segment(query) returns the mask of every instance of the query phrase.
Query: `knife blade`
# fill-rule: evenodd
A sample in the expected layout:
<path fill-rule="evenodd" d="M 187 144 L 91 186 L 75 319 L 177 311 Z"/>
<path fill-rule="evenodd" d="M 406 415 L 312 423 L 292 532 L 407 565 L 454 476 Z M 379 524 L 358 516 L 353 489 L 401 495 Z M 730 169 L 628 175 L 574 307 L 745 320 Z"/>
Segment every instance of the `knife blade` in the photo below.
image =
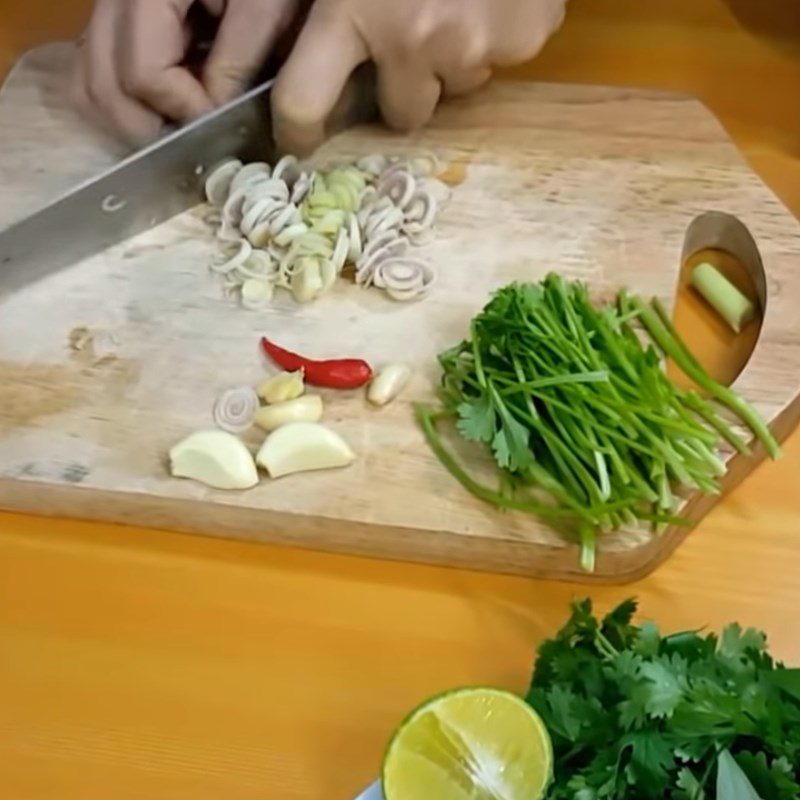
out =
<path fill-rule="evenodd" d="M 236 156 L 246 160 L 269 160 L 274 157 L 268 97 L 272 85 L 270 81 L 255 88 L 227 105 L 173 132 L 126 158 L 100 175 L 67 192 L 39 211 L 0 232 L 0 294 L 12 291 L 150 228 L 199 203 L 203 175 L 226 157 Z"/>
<path fill-rule="evenodd" d="M 202 199 L 201 189 L 205 175 L 225 158 L 237 157 L 245 161 L 274 161 L 276 152 L 271 133 L 269 96 L 274 80 L 260 85 L 219 109 L 165 136 L 58 198 L 37 212 L 0 232 L 0 297 L 149 229 L 198 204 Z M 329 134 L 355 123 L 371 120 L 376 113 L 374 65 L 365 64 L 355 71 L 331 116 Z"/>

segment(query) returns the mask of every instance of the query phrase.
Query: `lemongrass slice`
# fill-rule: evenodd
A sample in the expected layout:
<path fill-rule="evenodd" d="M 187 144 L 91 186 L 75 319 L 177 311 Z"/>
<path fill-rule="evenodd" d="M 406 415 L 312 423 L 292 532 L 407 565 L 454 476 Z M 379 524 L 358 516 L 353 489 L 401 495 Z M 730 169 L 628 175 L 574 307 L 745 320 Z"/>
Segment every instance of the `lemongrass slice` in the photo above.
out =
<path fill-rule="evenodd" d="M 292 203 L 298 205 L 305 200 L 311 189 L 313 184 L 313 173 L 302 172 L 293 185 L 290 199 Z"/>
<path fill-rule="evenodd" d="M 323 290 L 323 279 L 319 259 L 311 257 L 304 257 L 299 259 L 292 273 L 290 281 L 291 290 L 296 301 L 302 303 L 309 302 L 319 296 Z"/>
<path fill-rule="evenodd" d="M 242 166 L 233 179 L 230 188 L 231 192 L 235 191 L 253 181 L 254 180 L 259 180 L 270 177 L 271 171 L 269 165 L 264 162 L 251 162 Z"/>
<path fill-rule="evenodd" d="M 413 174 L 420 177 L 435 176 L 441 171 L 441 160 L 433 153 L 422 153 L 411 156 L 407 161 L 408 167 Z"/>
<path fill-rule="evenodd" d="M 246 210 L 246 202 L 243 206 L 243 216 L 239 226 L 242 233 L 248 235 L 252 232 L 255 227 L 267 218 L 277 209 L 283 208 L 282 202 L 272 197 L 264 197 L 254 203 Z"/>
<path fill-rule="evenodd" d="M 226 274 L 240 267 L 249 258 L 253 251 L 252 245 L 243 238 L 240 242 L 238 250 L 234 255 L 221 263 L 211 265 L 212 271 L 223 274 Z"/>
<path fill-rule="evenodd" d="M 273 236 L 277 235 L 286 226 L 291 222 L 297 210 L 293 204 L 289 203 L 282 209 L 271 217 L 270 224 L 270 230 Z"/>
<path fill-rule="evenodd" d="M 308 232 L 308 226 L 302 222 L 287 225 L 279 233 L 274 236 L 273 240 L 276 245 L 283 247 L 288 247 L 298 238 Z"/>
<path fill-rule="evenodd" d="M 224 204 L 221 211 L 223 221 L 235 226 L 239 225 L 242 219 L 243 213 L 243 206 L 248 197 L 247 187 L 241 187 L 235 190 L 232 190 Z"/>
<path fill-rule="evenodd" d="M 258 483 L 258 475 L 253 458 L 246 446 L 233 434 L 220 430 L 203 430 L 192 434 L 171 448 L 169 455 L 170 472 L 173 476 L 192 479 L 217 489 L 238 490 L 250 488 Z"/>
<path fill-rule="evenodd" d="M 349 244 L 348 235 L 344 228 L 340 228 L 330 261 L 337 276 L 342 270 L 346 261 L 349 248 Z"/>
<path fill-rule="evenodd" d="M 355 262 L 360 256 L 362 252 L 362 244 L 361 233 L 356 214 L 351 212 L 348 221 L 348 250 L 346 260 L 350 262 Z"/>
<path fill-rule="evenodd" d="M 288 202 L 289 198 L 289 189 L 283 181 L 272 178 L 266 179 L 244 186 L 249 198 L 252 198 L 252 202 L 268 197 L 284 202 Z M 247 210 L 247 206 L 245 206 L 245 211 Z"/>
<path fill-rule="evenodd" d="M 244 386 L 229 389 L 222 393 L 215 403 L 213 410 L 214 423 L 220 428 L 230 433 L 240 433 L 249 428 L 252 423 L 253 414 L 259 406 L 259 398 L 251 386 Z"/>
<path fill-rule="evenodd" d="M 409 202 L 404 209 L 404 217 L 405 225 L 414 224 L 418 225 L 420 229 L 430 227 L 435 217 L 437 210 L 437 203 L 431 192 L 424 188 L 416 191 L 412 196 Z"/>
<path fill-rule="evenodd" d="M 274 290 L 274 284 L 270 281 L 261 279 L 249 278 L 242 283 L 241 290 L 241 305 L 249 310 L 260 310 L 266 307 L 272 299 Z"/>
<path fill-rule="evenodd" d="M 363 157 L 357 162 L 357 167 L 361 170 L 368 173 L 374 177 L 379 176 L 386 168 L 389 162 L 387 156 L 380 154 L 375 154 Z"/>
<path fill-rule="evenodd" d="M 376 266 L 373 276 L 373 281 L 376 286 L 384 289 L 393 300 L 405 301 L 420 298 L 425 294 L 433 282 L 435 276 L 431 266 L 421 260 L 405 257 L 387 259 Z"/>
<path fill-rule="evenodd" d="M 279 265 L 277 260 L 269 253 L 263 250 L 254 250 L 246 261 L 236 269 L 236 275 L 244 280 L 249 279 L 275 281 L 279 272 Z"/>
<path fill-rule="evenodd" d="M 292 155 L 285 155 L 275 165 L 272 172 L 273 178 L 283 180 L 290 185 L 294 184 L 302 174 L 299 167 L 298 159 Z"/>
<path fill-rule="evenodd" d="M 416 182 L 413 176 L 408 172 L 399 170 L 381 178 L 376 187 L 378 196 L 383 197 L 389 197 L 396 206 L 402 209 L 406 206 L 413 197 L 416 187 Z"/>
<path fill-rule="evenodd" d="M 237 159 L 230 159 L 225 161 L 215 168 L 207 177 L 204 185 L 206 197 L 209 203 L 216 208 L 221 208 L 224 204 L 229 194 L 232 181 L 237 174 L 243 167 L 242 162 Z"/>

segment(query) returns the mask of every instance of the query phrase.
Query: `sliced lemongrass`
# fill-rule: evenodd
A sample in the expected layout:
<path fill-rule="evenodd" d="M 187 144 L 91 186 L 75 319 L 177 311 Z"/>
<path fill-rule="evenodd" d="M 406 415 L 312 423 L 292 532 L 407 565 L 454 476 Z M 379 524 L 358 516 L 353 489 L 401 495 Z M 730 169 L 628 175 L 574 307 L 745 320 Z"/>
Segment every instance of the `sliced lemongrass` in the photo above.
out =
<path fill-rule="evenodd" d="M 416 191 L 404 209 L 404 220 L 406 228 L 412 223 L 418 225 L 420 229 L 430 227 L 435 217 L 437 210 L 437 203 L 433 195 L 427 190 L 421 189 Z"/>
<path fill-rule="evenodd" d="M 291 290 L 296 301 L 300 303 L 311 302 L 323 292 L 323 279 L 319 259 L 312 257 L 303 257 L 298 260 L 292 273 L 290 281 Z"/>
<path fill-rule="evenodd" d="M 360 229 L 356 214 L 351 212 L 348 221 L 348 250 L 346 260 L 354 263 L 360 256 L 362 252 L 362 242 Z"/>
<path fill-rule="evenodd" d="M 441 161 L 433 152 L 428 153 L 416 154 L 408 158 L 408 167 L 414 175 L 427 177 L 437 175 L 441 170 Z"/>
<path fill-rule="evenodd" d="M 270 221 L 270 230 L 273 236 L 277 235 L 281 230 L 291 222 L 297 210 L 293 204 L 288 203 L 284 208 L 274 214 Z"/>
<path fill-rule="evenodd" d="M 337 275 L 342 271 L 346 260 L 349 249 L 349 241 L 346 229 L 342 228 L 339 231 L 330 261 Z"/>
<path fill-rule="evenodd" d="M 389 164 L 388 158 L 382 154 L 375 154 L 363 157 L 357 161 L 357 167 L 361 170 L 370 174 L 375 177 L 379 176 Z"/>
<path fill-rule="evenodd" d="M 243 206 L 248 196 L 247 187 L 243 187 L 235 190 L 232 190 L 222 208 L 222 217 L 223 221 L 235 226 L 239 225 L 242 219 L 243 213 Z"/>
<path fill-rule="evenodd" d="M 241 302 L 243 307 L 252 310 L 260 310 L 266 307 L 272 299 L 274 290 L 274 284 L 270 281 L 262 279 L 249 278 L 243 282 L 241 289 Z"/>
<path fill-rule="evenodd" d="M 255 391 L 249 386 L 243 386 L 229 389 L 222 393 L 214 404 L 213 413 L 213 419 L 216 426 L 230 433 L 240 433 L 248 429 L 251 425 L 254 412 L 259 406 L 259 400 Z"/>
<path fill-rule="evenodd" d="M 289 190 L 285 183 L 281 180 L 277 180 L 273 178 L 263 178 L 255 182 L 248 184 L 244 188 L 247 192 L 250 203 L 269 197 L 280 201 L 284 203 L 289 201 Z"/>
<path fill-rule="evenodd" d="M 240 267 L 249 258 L 253 251 L 252 245 L 246 240 L 242 239 L 239 244 L 237 252 L 231 257 L 221 263 L 211 265 L 212 271 L 223 274 L 226 274 Z"/>
<path fill-rule="evenodd" d="M 296 473 L 344 467 L 350 465 L 355 459 L 355 455 L 347 444 L 338 434 L 319 423 L 311 422 L 294 422 L 280 427 L 268 436 L 256 457 L 257 464 L 265 469 L 272 479 Z"/>
<path fill-rule="evenodd" d="M 368 386 L 367 393 L 367 398 L 370 403 L 379 406 L 386 405 L 398 396 L 406 386 L 411 376 L 411 369 L 406 363 L 392 363 L 380 369 Z"/>
<path fill-rule="evenodd" d="M 321 281 L 321 285 L 320 294 L 327 292 L 332 287 L 340 273 L 331 260 L 322 260 L 319 265 Z"/>
<path fill-rule="evenodd" d="M 300 397 L 304 392 L 304 374 L 302 370 L 290 372 L 281 372 L 266 379 L 258 386 L 257 393 L 259 397 L 269 404 L 282 402 Z"/>
<path fill-rule="evenodd" d="M 271 171 L 269 165 L 264 162 L 250 162 L 241 167 L 233 179 L 229 190 L 233 192 L 255 180 L 259 180 L 270 177 Z"/>
<path fill-rule="evenodd" d="M 257 409 L 253 416 L 253 422 L 265 431 L 270 432 L 284 425 L 297 422 L 319 422 L 323 414 L 323 405 L 322 398 L 318 395 L 304 395 L 294 399 L 279 402 Z"/>
<path fill-rule="evenodd" d="M 312 187 L 312 176 L 307 173 L 302 173 L 293 186 L 290 198 L 291 202 L 298 205 L 304 201 Z"/>
<path fill-rule="evenodd" d="M 272 238 L 275 244 L 282 247 L 288 247 L 298 238 L 308 232 L 308 226 L 302 222 L 290 224 L 286 226 L 277 234 Z"/>
<path fill-rule="evenodd" d="M 251 205 L 248 210 L 246 202 L 243 206 L 243 216 L 239 226 L 242 233 L 246 236 L 250 234 L 257 225 L 270 217 L 272 212 L 283 207 L 282 202 L 272 197 L 263 197 Z"/>
<path fill-rule="evenodd" d="M 230 159 L 225 161 L 218 166 L 210 173 L 206 179 L 204 187 L 207 201 L 216 208 L 221 208 L 224 204 L 229 194 L 232 181 L 237 174 L 243 167 L 242 162 L 237 159 Z"/>
<path fill-rule="evenodd" d="M 409 172 L 403 171 L 396 171 L 386 176 L 381 178 L 376 187 L 378 196 L 383 197 L 389 197 L 397 208 L 404 209 L 412 198 L 416 188 L 416 182 L 413 176 Z"/>
<path fill-rule="evenodd" d="M 233 434 L 220 430 L 203 430 L 192 434 L 171 448 L 169 455 L 170 472 L 173 476 L 192 479 L 214 488 L 229 490 L 240 490 L 250 488 L 258 483 L 258 475 L 253 457 L 245 445 Z"/>

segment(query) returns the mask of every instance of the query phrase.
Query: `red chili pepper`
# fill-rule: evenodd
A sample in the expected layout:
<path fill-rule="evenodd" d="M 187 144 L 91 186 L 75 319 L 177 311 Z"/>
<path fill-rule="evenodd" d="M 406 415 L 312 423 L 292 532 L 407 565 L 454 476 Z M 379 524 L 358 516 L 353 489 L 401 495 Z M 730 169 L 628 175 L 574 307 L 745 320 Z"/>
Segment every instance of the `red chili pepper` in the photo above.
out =
<path fill-rule="evenodd" d="M 270 341 L 265 336 L 261 338 L 261 347 L 265 354 L 282 369 L 288 371 L 304 370 L 304 380 L 313 386 L 342 389 L 352 389 L 361 387 L 371 380 L 373 373 L 371 368 L 366 361 L 359 359 L 312 360 L 282 348 Z"/>

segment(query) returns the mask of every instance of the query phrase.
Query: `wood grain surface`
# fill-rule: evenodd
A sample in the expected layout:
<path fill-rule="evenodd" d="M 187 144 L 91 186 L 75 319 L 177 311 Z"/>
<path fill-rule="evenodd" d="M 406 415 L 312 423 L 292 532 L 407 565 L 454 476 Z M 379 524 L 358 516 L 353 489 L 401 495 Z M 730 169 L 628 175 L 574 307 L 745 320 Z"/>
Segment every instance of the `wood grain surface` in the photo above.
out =
<path fill-rule="evenodd" d="M 589 283 L 596 296 L 609 297 L 620 287 L 673 305 L 682 257 L 713 247 L 739 253 L 757 278 L 766 312 L 757 345 L 736 387 L 784 437 L 800 412 L 800 327 L 793 298 L 800 295 L 800 225 L 748 168 L 714 117 L 694 98 L 656 91 L 503 81 L 443 109 L 412 141 L 367 126 L 336 136 L 315 155 L 318 163 L 334 163 L 378 152 L 432 152 L 463 174 L 438 218 L 436 237 L 419 251 L 436 266 L 438 281 L 424 302 L 399 304 L 341 281 L 322 301 L 303 307 L 284 295 L 265 313 L 246 312 L 226 297 L 220 280 L 206 269 L 218 250 L 202 206 L 88 260 L 5 296 L 0 305 L 0 364 L 6 379 L 0 392 L 0 508 L 145 525 L 359 554 L 548 577 L 626 581 L 651 571 L 688 533 L 681 525 L 656 535 L 646 525 L 602 536 L 595 573 L 588 575 L 579 568 L 577 548 L 530 515 L 497 512 L 471 496 L 442 469 L 413 420 L 413 402 L 434 402 L 438 373 L 436 354 L 464 337 L 470 319 L 494 289 L 517 280 L 537 280 L 552 269 Z M 265 373 L 255 345 L 264 333 L 298 351 L 323 357 L 358 353 L 374 364 L 408 361 L 415 374 L 411 385 L 398 400 L 379 413 L 367 407 L 362 393 L 327 393 L 328 419 L 359 454 L 349 470 L 267 481 L 245 493 L 220 492 L 169 477 L 163 465 L 169 446 L 190 432 L 210 426 L 213 400 L 229 386 L 259 383 Z M 71 45 L 52 45 L 32 51 L 17 64 L 0 93 L 0 129 L 9 144 L 0 155 L 0 222 L 16 219 L 110 163 L 119 155 L 68 106 L 65 84 L 75 52 Z M 760 457 L 732 458 L 725 486 L 730 488 L 756 466 Z M 718 497 L 691 497 L 680 513 L 700 520 Z M 256 449 L 264 436 L 253 429 L 246 441 Z M 749 227 L 761 252 L 756 251 L 738 218 Z"/>
<path fill-rule="evenodd" d="M 166 533 L 2 515 L 0 523 L 0 779 L 6 796 L 27 800 L 133 798 L 345 798 L 373 777 L 387 735 L 402 715 L 425 695 L 456 684 L 479 682 L 524 689 L 534 645 L 563 619 L 567 601 L 586 589 L 569 585 L 333 556 Z M 796 94 L 800 73 L 792 4 L 761 2 L 746 26 L 719 0 L 598 0 L 573 4 L 567 26 L 527 74 L 556 79 L 652 85 L 696 92 L 716 111 L 760 173 L 796 213 L 800 213 L 800 170 Z M 800 435 L 793 435 L 781 463 L 766 464 L 707 518 L 670 560 L 647 579 L 625 588 L 596 587 L 592 593 L 602 607 L 636 592 L 646 614 L 671 629 L 736 619 L 768 629 L 775 652 L 789 661 L 800 662 L 798 521 L 800 517 Z M 77 30 L 86 2 L 5 1 L 0 53 L 7 64 L 27 46 Z M 681 298 L 678 317 L 717 374 L 737 374 L 737 347 L 692 298 Z"/>

